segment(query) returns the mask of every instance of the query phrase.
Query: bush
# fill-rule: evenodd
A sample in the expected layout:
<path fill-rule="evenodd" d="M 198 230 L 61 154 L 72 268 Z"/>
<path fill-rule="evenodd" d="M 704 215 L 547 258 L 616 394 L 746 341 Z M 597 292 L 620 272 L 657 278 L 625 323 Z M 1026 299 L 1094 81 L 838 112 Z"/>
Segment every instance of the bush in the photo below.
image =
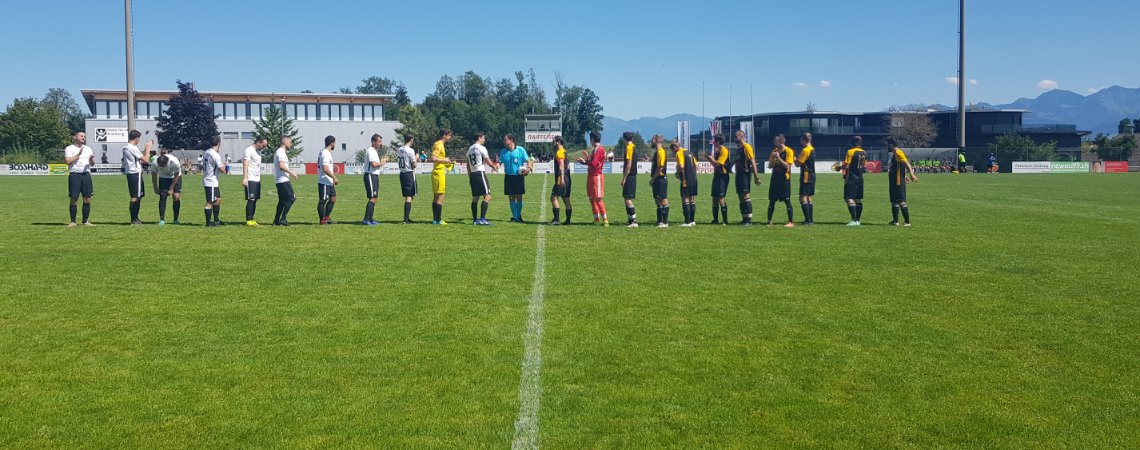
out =
<path fill-rule="evenodd" d="M 16 152 L 8 153 L 0 157 L 0 164 L 41 164 L 46 162 L 45 158 L 41 155 L 33 152 L 20 151 Z"/>

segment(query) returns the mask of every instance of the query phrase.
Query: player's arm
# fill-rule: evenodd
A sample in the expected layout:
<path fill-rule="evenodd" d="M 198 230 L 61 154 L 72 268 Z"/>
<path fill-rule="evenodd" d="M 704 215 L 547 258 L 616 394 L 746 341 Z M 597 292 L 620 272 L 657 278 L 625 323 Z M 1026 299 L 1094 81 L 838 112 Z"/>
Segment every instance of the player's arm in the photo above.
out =
<path fill-rule="evenodd" d="M 289 169 L 288 165 L 285 159 L 279 159 L 278 166 L 282 172 L 287 174 L 295 181 L 299 179 L 295 173 Z"/>
<path fill-rule="evenodd" d="M 219 157 L 218 159 L 212 159 L 215 161 L 215 165 L 221 173 L 225 174 L 229 173 L 228 169 L 228 165 L 222 163 L 222 162 Z"/>
<path fill-rule="evenodd" d="M 182 171 L 180 166 L 179 169 L 176 173 L 171 183 L 168 193 L 172 195 L 174 192 L 174 188 L 180 183 L 182 176 Z M 155 184 L 157 187 L 157 182 Z"/>
<path fill-rule="evenodd" d="M 334 171 L 332 169 L 332 164 L 327 162 L 322 166 L 322 171 L 333 180 L 335 186 L 339 184 L 339 179 L 335 175 Z"/>
<path fill-rule="evenodd" d="M 370 166 L 374 168 L 376 168 L 380 167 L 387 162 L 386 160 L 382 160 L 379 158 L 375 159 L 377 160 L 370 160 Z"/>
<path fill-rule="evenodd" d="M 756 160 L 754 150 L 750 147 L 746 147 L 746 157 L 748 158 L 748 162 L 751 166 L 755 185 L 761 185 L 762 182 L 759 174 L 760 174 Z"/>
<path fill-rule="evenodd" d="M 449 158 L 445 157 L 440 158 L 436 156 L 434 152 L 433 153 L 430 162 L 437 164 L 451 164 L 452 162 Z"/>
<path fill-rule="evenodd" d="M 152 153 L 152 148 L 154 144 L 154 140 L 148 140 L 144 147 L 142 158 L 144 163 L 149 163 Z"/>
<path fill-rule="evenodd" d="M 243 170 L 243 177 L 242 186 L 248 186 L 249 176 L 249 160 L 248 156 L 243 158 L 242 162 Z"/>
<path fill-rule="evenodd" d="M 798 158 L 795 159 L 795 165 L 798 167 L 803 167 L 806 162 L 809 155 L 810 155 L 810 151 L 805 149 L 801 151 L 801 153 Z"/>

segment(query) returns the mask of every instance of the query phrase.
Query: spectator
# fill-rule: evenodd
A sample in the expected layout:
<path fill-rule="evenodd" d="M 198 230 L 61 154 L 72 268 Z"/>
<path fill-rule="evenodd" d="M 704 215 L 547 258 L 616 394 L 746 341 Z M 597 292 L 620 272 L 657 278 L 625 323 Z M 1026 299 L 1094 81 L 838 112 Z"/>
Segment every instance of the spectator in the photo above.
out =
<path fill-rule="evenodd" d="M 109 162 L 108 156 L 106 150 L 103 150 L 101 158 L 101 163 L 104 164 L 108 164 Z"/>

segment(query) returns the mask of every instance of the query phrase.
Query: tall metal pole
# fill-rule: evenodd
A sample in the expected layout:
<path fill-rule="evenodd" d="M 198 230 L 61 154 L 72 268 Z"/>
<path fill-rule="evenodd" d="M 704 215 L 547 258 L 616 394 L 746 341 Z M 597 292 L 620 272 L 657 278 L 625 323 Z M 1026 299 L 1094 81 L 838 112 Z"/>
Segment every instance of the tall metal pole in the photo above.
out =
<path fill-rule="evenodd" d="M 960 17 L 959 32 L 960 36 L 959 45 L 959 68 L 958 87 L 959 105 L 958 118 L 959 132 L 958 141 L 959 153 L 964 152 L 966 145 L 966 117 L 965 88 L 967 81 L 965 70 L 965 60 L 966 56 L 965 49 L 965 0 L 960 0 Z"/>
<path fill-rule="evenodd" d="M 131 0 L 125 0 L 125 29 L 126 63 L 126 79 L 127 101 L 127 126 L 128 130 L 135 130 L 135 123 L 136 111 L 134 85 L 133 64 L 133 42 L 132 19 L 132 4 Z"/>

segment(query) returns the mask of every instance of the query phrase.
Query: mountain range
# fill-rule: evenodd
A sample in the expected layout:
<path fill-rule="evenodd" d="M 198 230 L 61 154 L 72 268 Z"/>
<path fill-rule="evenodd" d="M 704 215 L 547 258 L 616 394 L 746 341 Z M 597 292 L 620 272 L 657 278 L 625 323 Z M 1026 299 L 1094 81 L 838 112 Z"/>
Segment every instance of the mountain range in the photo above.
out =
<path fill-rule="evenodd" d="M 1009 104 L 995 104 L 980 102 L 976 106 L 988 109 L 1022 109 L 1030 111 L 1022 120 L 1028 124 L 1075 124 L 1079 129 L 1097 133 L 1116 134 L 1119 121 L 1124 118 L 1140 119 L 1140 88 L 1127 88 L 1119 86 L 1112 86 L 1086 96 L 1066 90 L 1050 90 L 1033 99 L 1020 98 Z M 678 114 L 663 118 L 650 117 L 628 120 L 608 116 L 603 119 L 603 142 L 607 144 L 616 143 L 623 131 L 638 131 L 644 137 L 660 134 L 669 138 L 676 136 L 676 121 L 689 120 L 691 129 L 695 132 L 706 128 L 711 119 L 689 114 Z M 943 105 L 931 105 L 932 109 L 954 109 L 954 107 Z"/>

